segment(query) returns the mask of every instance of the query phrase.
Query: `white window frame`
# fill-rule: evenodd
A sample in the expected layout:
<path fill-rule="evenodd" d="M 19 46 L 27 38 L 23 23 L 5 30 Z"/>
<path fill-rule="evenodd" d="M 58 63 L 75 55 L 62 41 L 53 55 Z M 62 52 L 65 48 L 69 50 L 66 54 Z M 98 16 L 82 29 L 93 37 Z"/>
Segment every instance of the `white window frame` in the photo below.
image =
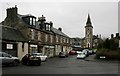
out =
<path fill-rule="evenodd" d="M 50 31 L 50 25 L 48 24 L 46 24 L 46 30 L 49 31 Z"/>
<path fill-rule="evenodd" d="M 33 19 L 33 25 L 37 24 L 36 23 L 36 19 L 34 17 Z"/>
<path fill-rule="evenodd" d="M 41 33 L 42 32 L 38 31 L 38 41 L 41 41 Z"/>
<path fill-rule="evenodd" d="M 60 41 L 62 44 L 62 39 L 64 38 L 60 37 Z"/>
<path fill-rule="evenodd" d="M 57 35 L 56 38 L 56 42 L 59 42 L 58 37 Z"/>
<path fill-rule="evenodd" d="M 49 30 L 49 26 L 50 25 L 46 24 L 46 30 Z"/>
<path fill-rule="evenodd" d="M 67 38 L 67 43 L 69 43 L 69 38 Z"/>
<path fill-rule="evenodd" d="M 5 48 L 9 49 L 13 49 L 13 44 L 7 44 L 7 47 Z"/>
<path fill-rule="evenodd" d="M 32 17 L 30 17 L 30 25 L 32 25 L 32 21 L 33 23 L 32 18 Z"/>
<path fill-rule="evenodd" d="M 48 42 L 48 35 L 47 33 L 45 38 L 46 42 Z"/>
<path fill-rule="evenodd" d="M 31 29 L 31 35 L 32 33 L 31 37 L 32 35 L 31 39 L 33 40 L 35 35 L 34 31 L 35 30 Z"/>

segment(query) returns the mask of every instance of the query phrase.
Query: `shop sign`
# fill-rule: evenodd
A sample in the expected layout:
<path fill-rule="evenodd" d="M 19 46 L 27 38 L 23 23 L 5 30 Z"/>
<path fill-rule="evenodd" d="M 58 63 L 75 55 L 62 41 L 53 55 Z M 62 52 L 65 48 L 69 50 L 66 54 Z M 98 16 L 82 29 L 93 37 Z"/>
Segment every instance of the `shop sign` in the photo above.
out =
<path fill-rule="evenodd" d="M 30 47 L 37 47 L 37 45 L 30 45 Z"/>
<path fill-rule="evenodd" d="M 44 46 L 47 48 L 49 48 L 49 46 Z"/>
<path fill-rule="evenodd" d="M 54 46 L 44 46 L 47 48 L 54 48 Z"/>
<path fill-rule="evenodd" d="M 50 48 L 54 48 L 54 46 L 50 46 Z"/>

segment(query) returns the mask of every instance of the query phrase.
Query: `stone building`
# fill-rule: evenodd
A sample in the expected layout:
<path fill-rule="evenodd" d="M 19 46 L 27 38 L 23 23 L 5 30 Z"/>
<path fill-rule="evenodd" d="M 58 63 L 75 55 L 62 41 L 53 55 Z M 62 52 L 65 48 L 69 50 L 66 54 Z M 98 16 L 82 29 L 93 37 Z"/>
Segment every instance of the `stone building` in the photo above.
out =
<path fill-rule="evenodd" d="M 55 54 L 56 56 L 59 55 L 59 52 L 63 51 L 66 52 L 64 51 L 70 52 L 68 51 L 72 50 L 71 44 L 70 41 L 70 37 L 66 35 L 66 34 L 62 32 L 62 28 L 59 28 L 57 29 L 53 27 L 52 26 L 51 31 L 54 33 L 55 37 L 55 50 L 56 50 Z"/>
<path fill-rule="evenodd" d="M 2 38 L 1 36 L 0 40 L 2 40 L 2 51 L 10 54 L 14 56 L 18 56 L 20 60 L 22 58 L 20 56 L 24 53 L 29 52 L 27 50 L 29 49 L 23 47 L 27 47 L 27 42 L 25 38 L 21 33 L 20 31 L 14 28 L 7 26 L 0 25 L 0 29 L 2 29 Z"/>
<path fill-rule="evenodd" d="M 72 40 L 72 49 L 75 50 L 81 50 L 82 46 L 82 38 L 75 37 L 77 38 L 71 38 Z"/>
<path fill-rule="evenodd" d="M 90 48 L 92 48 L 93 42 L 92 40 L 93 36 L 93 28 L 89 14 L 88 15 L 88 16 L 85 28 L 85 47 Z"/>
<path fill-rule="evenodd" d="M 98 35 L 93 35 L 93 28 L 91 20 L 89 13 L 88 16 L 85 28 L 85 37 L 83 38 L 81 43 L 83 44 L 81 45 L 83 49 L 84 48 L 93 48 L 97 47 L 98 43 L 98 40 L 101 39 L 101 35 L 99 38 Z"/>
<path fill-rule="evenodd" d="M 38 17 L 38 22 L 36 17 L 30 14 L 24 15 L 18 14 L 18 9 L 16 5 L 15 7 L 9 8 L 7 10 L 7 16 L 3 22 L 1 24 L 4 26 L 10 27 L 15 29 L 20 32 L 23 37 L 24 37 L 25 41 L 21 43 L 20 47 L 21 45 L 23 49 L 24 50 L 19 50 L 21 49 L 17 48 L 16 51 L 19 52 L 19 55 L 15 55 L 17 56 L 21 59 L 24 55 L 28 53 L 32 53 L 36 52 L 41 53 L 48 55 L 48 57 L 52 57 L 58 55 L 59 52 L 61 51 L 65 51 L 65 50 L 69 51 L 70 47 L 69 41 L 69 37 L 65 34 L 63 33 L 61 28 L 57 29 L 53 27 L 53 25 L 52 21 L 46 21 L 46 19 L 42 14 L 42 17 Z M 19 46 L 18 44 L 15 46 Z M 18 54 L 17 52 L 16 54 Z"/>

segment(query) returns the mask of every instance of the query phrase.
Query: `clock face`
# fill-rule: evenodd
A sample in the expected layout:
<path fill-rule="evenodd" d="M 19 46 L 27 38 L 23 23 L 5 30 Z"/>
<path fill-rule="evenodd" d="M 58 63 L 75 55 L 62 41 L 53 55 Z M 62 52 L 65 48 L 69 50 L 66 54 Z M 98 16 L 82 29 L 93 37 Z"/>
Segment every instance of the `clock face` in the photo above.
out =
<path fill-rule="evenodd" d="M 87 30 L 87 34 L 91 34 L 92 31 L 89 30 L 88 32 Z"/>

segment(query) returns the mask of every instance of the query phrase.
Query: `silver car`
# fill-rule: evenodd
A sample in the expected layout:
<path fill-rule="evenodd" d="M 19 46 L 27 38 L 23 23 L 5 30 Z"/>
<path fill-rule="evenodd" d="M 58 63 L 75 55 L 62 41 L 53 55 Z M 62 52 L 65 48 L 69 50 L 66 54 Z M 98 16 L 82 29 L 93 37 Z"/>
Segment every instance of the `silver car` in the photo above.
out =
<path fill-rule="evenodd" d="M 36 55 L 41 58 L 41 61 L 47 61 L 48 57 L 47 55 L 43 55 L 42 53 L 32 53 L 32 55 Z"/>
<path fill-rule="evenodd" d="M 8 65 L 13 64 L 11 65 L 17 66 L 18 65 L 20 61 L 17 57 L 13 57 L 13 56 L 4 52 L 0 52 L 0 64 L 3 65 Z"/>

